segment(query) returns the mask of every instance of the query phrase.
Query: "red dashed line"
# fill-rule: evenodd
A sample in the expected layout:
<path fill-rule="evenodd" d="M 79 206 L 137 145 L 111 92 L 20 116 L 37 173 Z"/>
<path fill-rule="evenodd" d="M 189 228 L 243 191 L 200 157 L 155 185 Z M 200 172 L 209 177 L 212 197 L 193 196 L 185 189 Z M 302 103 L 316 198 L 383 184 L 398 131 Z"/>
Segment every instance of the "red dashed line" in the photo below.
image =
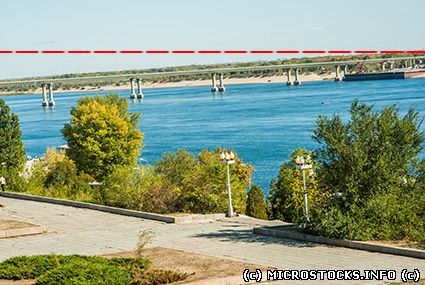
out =
<path fill-rule="evenodd" d="M 193 50 L 173 50 L 172 53 L 181 54 L 192 54 L 196 52 Z"/>
<path fill-rule="evenodd" d="M 276 53 L 281 54 L 297 54 L 301 52 L 298 50 L 277 50 Z"/>
<path fill-rule="evenodd" d="M 411 50 L 406 52 L 409 54 L 425 54 L 425 50 Z"/>
<path fill-rule="evenodd" d="M 48 54 L 62 54 L 66 52 L 62 50 L 44 50 L 42 51 L 41 52 L 41 53 Z"/>
<path fill-rule="evenodd" d="M 18 54 L 36 54 L 40 52 L 37 50 L 16 50 L 15 53 Z"/>
<path fill-rule="evenodd" d="M 245 54 L 249 52 L 246 50 L 224 50 L 224 53 L 227 54 Z"/>
<path fill-rule="evenodd" d="M 401 54 L 405 53 L 405 51 L 399 50 L 384 50 L 379 52 L 382 54 Z"/>
<path fill-rule="evenodd" d="M 275 52 L 272 50 L 251 50 L 250 53 L 255 54 L 271 54 Z"/>
<path fill-rule="evenodd" d="M 98 54 L 113 54 L 118 52 L 115 50 L 94 50 L 93 53 Z"/>
<path fill-rule="evenodd" d="M 120 51 L 119 52 L 119 53 L 126 54 L 140 54 L 145 52 L 141 50 L 122 50 Z"/>
<path fill-rule="evenodd" d="M 170 54 L 168 53 L 176 54 L 249 54 L 301 54 L 373 54 L 418 54 L 422 55 L 425 54 L 425 50 L 380 50 L 382 51 L 374 50 L 298 50 L 0 50 L 0 54 L 39 54 L 37 53 L 46 54 L 104 54 Z"/>
<path fill-rule="evenodd" d="M 199 50 L 198 53 L 201 54 L 219 54 L 223 52 L 220 50 Z"/>
<path fill-rule="evenodd" d="M 167 54 L 171 51 L 165 50 L 147 50 L 146 53 L 151 54 Z"/>
<path fill-rule="evenodd" d="M 327 52 L 323 50 L 322 50 L 303 50 L 302 53 L 305 54 L 323 54 Z"/>
<path fill-rule="evenodd" d="M 350 50 L 329 50 L 328 53 L 331 54 L 350 54 L 353 52 Z"/>
<path fill-rule="evenodd" d="M 92 52 L 89 50 L 70 50 L 66 52 L 69 54 L 89 54 Z"/>
<path fill-rule="evenodd" d="M 376 54 L 379 52 L 375 50 L 357 50 L 353 53 L 360 54 Z"/>

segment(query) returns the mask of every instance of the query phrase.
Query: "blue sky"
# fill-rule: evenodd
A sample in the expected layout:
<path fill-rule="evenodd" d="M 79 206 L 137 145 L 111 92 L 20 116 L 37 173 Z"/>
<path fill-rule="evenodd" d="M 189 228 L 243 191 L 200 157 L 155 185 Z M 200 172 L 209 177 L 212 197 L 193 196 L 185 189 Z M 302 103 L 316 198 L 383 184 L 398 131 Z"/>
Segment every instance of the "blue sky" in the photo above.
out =
<path fill-rule="evenodd" d="M 49 0 L 1 0 L 0 5 L 0 50 L 37 49 L 143 49 L 340 49 L 425 49 L 425 0 L 359 0 L 355 1 L 313 0 L 178 0 L 114 0 L 71 0 L 67 1 Z M 6 78 L 63 73 L 129 69 L 202 63 L 250 61 L 283 57 L 278 55 L 134 55 L 36 55 L 0 54 L 0 78 Z"/>

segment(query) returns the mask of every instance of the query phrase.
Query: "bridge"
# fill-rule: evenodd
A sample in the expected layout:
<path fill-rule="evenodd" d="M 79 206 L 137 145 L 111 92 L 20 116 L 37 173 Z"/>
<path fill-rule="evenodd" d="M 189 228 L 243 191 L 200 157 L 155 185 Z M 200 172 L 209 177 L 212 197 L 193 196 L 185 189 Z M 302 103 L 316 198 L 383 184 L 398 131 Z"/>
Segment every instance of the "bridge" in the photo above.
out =
<path fill-rule="evenodd" d="M 80 76 L 55 78 L 43 77 L 27 80 L 6 80 L 0 81 L 0 88 L 18 86 L 26 86 L 30 87 L 39 86 L 42 88 L 42 106 L 54 106 L 54 101 L 52 87 L 54 83 L 59 84 L 103 81 L 109 79 L 130 80 L 130 99 L 144 98 L 142 90 L 142 79 L 148 79 L 158 77 L 183 76 L 190 75 L 211 75 L 211 92 L 225 92 L 224 79 L 224 74 L 258 71 L 270 71 L 281 70 L 286 72 L 286 86 L 301 85 L 300 74 L 300 70 L 304 68 L 334 66 L 335 68 L 335 81 L 341 81 L 344 75 L 352 71 L 355 67 L 373 63 L 379 63 L 383 72 L 388 67 L 391 71 L 394 67 L 396 62 L 400 62 L 403 68 L 413 68 L 417 63 L 421 63 L 425 60 L 425 56 L 416 56 L 414 57 L 400 57 L 378 58 L 359 60 L 347 60 L 323 62 L 271 65 L 242 67 L 231 67 L 177 71 L 124 74 L 89 76 Z M 46 85 L 48 90 L 49 100 L 47 100 Z M 219 75 L 219 83 L 217 86 L 217 75 Z M 294 71 L 294 77 L 291 75 Z"/>

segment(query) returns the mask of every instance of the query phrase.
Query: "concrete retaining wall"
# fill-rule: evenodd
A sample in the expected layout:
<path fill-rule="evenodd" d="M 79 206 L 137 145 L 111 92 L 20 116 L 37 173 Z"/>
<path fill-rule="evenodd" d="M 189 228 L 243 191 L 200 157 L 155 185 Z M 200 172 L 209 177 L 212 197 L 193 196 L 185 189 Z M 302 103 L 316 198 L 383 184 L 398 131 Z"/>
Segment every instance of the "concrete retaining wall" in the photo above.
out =
<path fill-rule="evenodd" d="M 225 214 L 212 214 L 202 215 L 190 214 L 178 216 L 165 215 L 153 213 L 131 210 L 120 208 L 101 205 L 69 200 L 53 198 L 13 192 L 0 192 L 0 196 L 17 199 L 34 201 L 39 202 L 55 204 L 66 206 L 70 206 L 78 208 L 82 208 L 94 210 L 116 214 L 127 216 L 135 217 L 163 222 L 168 223 L 189 223 L 194 222 L 211 220 L 225 217 Z"/>
<path fill-rule="evenodd" d="M 0 196 L 17 199 L 27 200 L 39 202 L 49 203 L 61 205 L 94 210 L 116 214 L 153 220 L 169 223 L 177 223 L 178 219 L 168 216 L 163 215 L 144 212 L 131 210 L 88 203 L 47 197 L 19 193 L 9 192 L 0 192 Z"/>
<path fill-rule="evenodd" d="M 319 236 L 312 235 L 292 230 L 283 230 L 276 227 L 260 227 L 252 229 L 255 234 L 299 240 L 343 247 L 354 249 L 363 250 L 374 252 L 404 256 L 422 259 L 425 259 L 425 251 L 421 250 L 383 245 L 374 244 L 369 242 L 352 241 L 335 239 Z"/>

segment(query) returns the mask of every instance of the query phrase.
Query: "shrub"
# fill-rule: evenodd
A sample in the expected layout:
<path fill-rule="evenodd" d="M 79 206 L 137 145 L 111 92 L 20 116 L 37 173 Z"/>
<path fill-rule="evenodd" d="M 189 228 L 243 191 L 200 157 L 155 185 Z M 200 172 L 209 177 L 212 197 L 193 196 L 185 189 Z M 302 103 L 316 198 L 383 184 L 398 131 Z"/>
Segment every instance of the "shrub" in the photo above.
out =
<path fill-rule="evenodd" d="M 103 203 L 108 205 L 137 210 L 160 213 L 166 213 L 179 211 L 178 204 L 180 197 L 180 192 L 178 188 L 172 185 L 160 174 L 155 171 L 153 167 L 148 167 L 137 169 L 126 167 L 119 167 L 112 174 L 105 179 L 101 188 L 102 197 Z"/>
<path fill-rule="evenodd" d="M 316 215 L 312 217 L 311 229 L 319 234 L 340 238 L 365 240 L 372 239 L 407 239 L 419 241 L 425 241 L 425 211 L 423 179 L 424 175 L 424 161 L 419 158 L 424 140 L 424 132 L 420 131 L 421 119 L 415 110 L 409 109 L 405 115 L 400 117 L 398 108 L 394 106 L 385 108 L 380 112 L 374 112 L 372 107 L 355 101 L 350 110 L 351 119 L 345 125 L 339 116 L 335 115 L 331 118 L 319 116 L 314 133 L 314 138 L 321 146 L 317 152 L 317 160 L 320 164 L 316 172 L 321 190 L 329 195 Z"/>
<path fill-rule="evenodd" d="M 268 196 L 268 200 L 270 205 L 270 218 L 283 220 L 289 222 L 299 223 L 305 221 L 302 172 L 297 166 L 294 161 L 297 156 L 303 156 L 310 155 L 313 159 L 313 172 L 317 165 L 314 161 L 314 152 L 299 148 L 289 155 L 290 159 L 288 162 L 284 162 L 281 166 L 276 180 L 272 180 L 271 185 L 271 189 Z M 315 206 L 320 205 L 325 197 L 322 192 L 318 187 L 317 182 L 314 175 L 310 175 L 308 171 L 306 174 L 307 198 L 310 212 L 314 213 Z"/>
<path fill-rule="evenodd" d="M 247 197 L 246 215 L 261 219 L 267 219 L 267 206 L 264 200 L 264 194 L 262 190 L 256 185 L 253 185 L 249 191 Z"/>
<path fill-rule="evenodd" d="M 67 256 L 61 255 L 37 255 L 35 256 L 26 256 L 10 258 L 0 263 L 0 279 L 12 279 L 16 280 L 36 278 L 36 284 L 131 284 L 131 278 L 145 274 L 144 272 L 149 268 L 150 264 L 149 260 L 142 258 L 116 258 L 108 259 L 103 257 L 72 255 Z"/>
<path fill-rule="evenodd" d="M 45 273 L 36 279 L 36 285 L 48 285 L 52 284 L 63 285 L 93 285 L 102 284 L 121 285 L 132 284 L 131 271 L 123 267 L 116 267 L 101 263 L 92 263 L 80 260 L 72 263 L 68 263 L 55 268 Z"/>
<path fill-rule="evenodd" d="M 226 167 L 221 163 L 220 154 L 224 149 L 218 148 L 214 151 L 203 150 L 197 157 L 197 162 L 191 171 L 188 172 L 183 181 L 184 187 L 181 189 L 183 198 L 184 208 L 185 212 L 204 213 L 211 213 L 226 212 L 228 207 L 227 194 L 227 190 L 226 186 L 227 182 Z M 250 182 L 250 177 L 253 171 L 253 167 L 249 164 L 244 162 L 236 155 L 235 159 L 236 164 L 230 166 L 230 172 L 232 196 L 232 203 L 236 212 L 245 213 L 246 201 L 246 190 Z"/>
<path fill-rule="evenodd" d="M 143 209 L 147 211 L 160 211 L 164 213 L 181 211 L 197 213 L 210 213 L 225 212 L 228 208 L 226 183 L 227 185 L 226 167 L 222 164 L 219 156 L 223 149 L 218 148 L 214 151 L 203 150 L 197 157 L 184 150 L 179 150 L 175 153 L 164 154 L 162 158 L 154 167 L 157 178 L 161 183 L 152 183 L 156 180 L 148 177 L 153 174 L 147 173 L 147 180 L 151 179 L 151 185 L 146 193 Z M 246 205 L 246 189 L 250 182 L 250 177 L 253 171 L 252 165 L 243 162 L 240 158 L 236 157 L 236 164 L 231 166 L 231 174 L 232 202 L 236 211 L 244 214 Z"/>
<path fill-rule="evenodd" d="M 36 195 L 50 196 L 51 197 L 77 200 L 89 202 L 98 201 L 100 196 L 96 189 L 91 189 L 88 183 L 94 180 L 92 177 L 84 173 L 78 171 L 73 161 L 67 157 L 64 151 L 58 151 L 53 148 L 48 148 L 44 157 L 39 161 L 34 163 L 30 175 L 28 175 L 26 188 L 29 193 Z"/>
<path fill-rule="evenodd" d="M 0 279 L 11 279 L 15 280 L 26 279 L 33 279 L 56 267 L 60 265 L 61 260 L 61 256 L 51 255 L 40 255 L 38 256 L 33 256 L 25 257 L 27 256 L 13 257 L 8 259 L 0 263 Z"/>

